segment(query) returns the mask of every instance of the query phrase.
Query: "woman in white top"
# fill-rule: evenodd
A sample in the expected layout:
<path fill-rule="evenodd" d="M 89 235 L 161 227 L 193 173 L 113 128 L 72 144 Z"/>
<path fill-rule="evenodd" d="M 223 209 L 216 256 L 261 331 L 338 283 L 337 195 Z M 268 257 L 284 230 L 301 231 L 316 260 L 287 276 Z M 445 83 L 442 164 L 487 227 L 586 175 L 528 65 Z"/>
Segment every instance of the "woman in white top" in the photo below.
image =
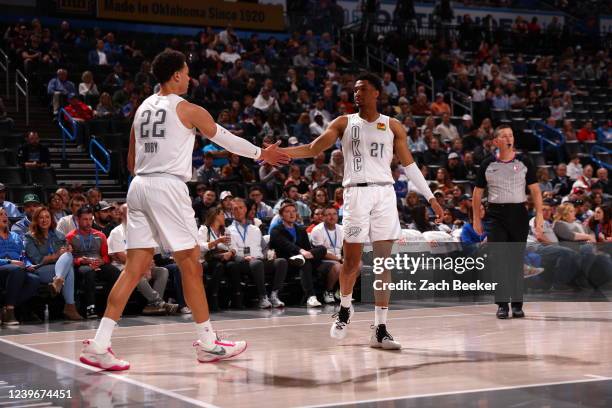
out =
<path fill-rule="evenodd" d="M 99 96 L 99 92 L 96 85 L 94 81 L 93 75 L 91 71 L 85 71 L 82 75 L 82 81 L 79 85 L 79 89 L 78 90 L 80 95 L 84 97 L 91 96 Z"/>

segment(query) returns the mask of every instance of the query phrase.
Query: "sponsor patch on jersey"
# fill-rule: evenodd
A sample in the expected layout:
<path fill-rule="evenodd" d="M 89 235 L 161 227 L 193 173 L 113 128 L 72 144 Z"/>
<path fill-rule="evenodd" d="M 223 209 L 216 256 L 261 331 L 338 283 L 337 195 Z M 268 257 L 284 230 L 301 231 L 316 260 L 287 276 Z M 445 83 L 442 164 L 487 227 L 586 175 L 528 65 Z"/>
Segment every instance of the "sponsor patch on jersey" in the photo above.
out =
<path fill-rule="evenodd" d="M 380 122 L 378 123 L 377 124 L 377 130 L 381 130 L 384 131 L 386 130 L 386 126 L 385 123 Z"/>

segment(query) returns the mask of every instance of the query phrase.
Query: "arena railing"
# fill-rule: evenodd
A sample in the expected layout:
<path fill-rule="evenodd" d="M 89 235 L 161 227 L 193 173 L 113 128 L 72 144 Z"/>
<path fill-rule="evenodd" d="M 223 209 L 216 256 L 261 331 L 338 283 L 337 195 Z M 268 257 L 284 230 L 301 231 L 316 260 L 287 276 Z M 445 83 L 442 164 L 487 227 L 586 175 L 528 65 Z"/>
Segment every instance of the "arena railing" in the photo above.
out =
<path fill-rule="evenodd" d="M 612 150 L 604 146 L 598 144 L 594 144 L 591 149 L 590 156 L 591 160 L 595 163 L 600 167 L 604 167 L 608 169 L 608 170 L 612 170 L 612 164 L 608 161 L 602 160 L 600 157 L 601 154 L 607 156 L 609 160 L 612 156 Z"/>
<path fill-rule="evenodd" d="M 541 121 L 532 121 L 532 129 L 533 135 L 539 139 L 540 151 L 544 154 L 546 145 L 551 146 L 556 152 L 559 162 L 563 162 L 563 147 L 565 144 L 565 137 L 563 133 L 557 129 L 549 126 Z"/>
<path fill-rule="evenodd" d="M 29 81 L 23 73 L 18 69 L 17 69 L 15 73 L 15 93 L 16 107 L 16 111 L 19 112 L 19 96 L 20 92 L 24 97 L 25 103 L 26 126 L 29 126 Z"/>
<path fill-rule="evenodd" d="M 58 112 L 57 121 L 59 126 L 61 130 L 62 140 L 62 159 L 65 164 L 66 158 L 66 138 L 72 141 L 76 140 L 78 132 L 78 122 L 62 107 Z M 64 119 L 66 119 L 70 122 L 71 128 L 70 130 L 64 122 Z"/>
<path fill-rule="evenodd" d="M 5 74 L 5 84 L 6 98 L 8 99 L 10 95 L 10 86 L 9 71 L 10 61 L 8 56 L 4 50 L 0 48 L 0 68 Z"/>
<path fill-rule="evenodd" d="M 96 187 L 100 186 L 99 185 L 99 172 L 101 171 L 107 174 L 110 172 L 111 165 L 111 161 L 110 152 L 98 141 L 94 135 L 91 135 L 89 146 L 89 156 L 94 163 L 95 167 L 95 177 Z M 95 151 L 97 150 L 103 157 L 104 163 L 99 160 L 96 156 Z"/>
<path fill-rule="evenodd" d="M 455 105 L 456 105 L 464 109 L 469 115 L 473 117 L 473 102 L 471 96 L 464 93 L 454 88 L 449 88 L 450 100 L 450 104 L 453 117 L 455 114 Z"/>

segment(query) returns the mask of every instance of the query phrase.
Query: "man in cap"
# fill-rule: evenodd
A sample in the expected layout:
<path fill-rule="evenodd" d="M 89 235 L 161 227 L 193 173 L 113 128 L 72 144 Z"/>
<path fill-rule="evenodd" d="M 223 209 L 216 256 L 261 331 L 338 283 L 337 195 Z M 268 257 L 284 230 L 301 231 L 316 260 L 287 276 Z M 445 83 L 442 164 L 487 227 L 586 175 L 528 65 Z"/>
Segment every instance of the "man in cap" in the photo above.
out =
<path fill-rule="evenodd" d="M 444 94 L 442 93 L 438 93 L 437 92 L 435 101 L 432 103 L 430 107 L 433 114 L 437 116 L 441 116 L 444 112 L 450 114 L 451 112 L 450 106 L 444 101 Z"/>
<path fill-rule="evenodd" d="M 225 216 L 226 224 L 230 225 L 233 221 L 232 201 L 234 197 L 230 191 L 223 191 L 220 195 L 220 202 Z"/>
<path fill-rule="evenodd" d="M 115 208 L 106 201 L 100 201 L 94 208 L 94 221 L 93 228 L 104 233 L 104 235 L 108 238 L 111 232 L 117 225 L 113 222 L 112 217 L 112 212 Z"/>
<path fill-rule="evenodd" d="M 467 176 L 467 170 L 462 162 L 461 162 L 459 154 L 455 152 L 451 152 L 448 156 L 447 165 L 447 169 L 450 175 L 453 180 L 465 180 Z"/>
<path fill-rule="evenodd" d="M 34 212 L 41 204 L 39 197 L 36 194 L 30 193 L 25 195 L 23 201 L 25 217 L 16 223 L 12 226 L 11 231 L 17 233 L 23 241 L 25 234 L 29 231 L 29 227 L 31 223 L 31 218 Z"/>

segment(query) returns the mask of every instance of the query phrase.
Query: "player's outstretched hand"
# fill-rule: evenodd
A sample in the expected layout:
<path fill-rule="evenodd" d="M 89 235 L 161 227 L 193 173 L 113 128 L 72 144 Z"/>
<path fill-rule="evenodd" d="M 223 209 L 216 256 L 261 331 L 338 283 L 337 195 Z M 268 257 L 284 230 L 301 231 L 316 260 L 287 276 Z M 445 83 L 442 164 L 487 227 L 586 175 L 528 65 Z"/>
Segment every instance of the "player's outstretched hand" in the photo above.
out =
<path fill-rule="evenodd" d="M 280 142 L 279 140 L 274 144 L 270 145 L 263 149 L 261 154 L 260 159 L 274 166 L 279 165 L 288 164 L 290 161 L 290 157 L 279 148 Z"/>
<path fill-rule="evenodd" d="M 443 219 L 444 212 L 438 201 L 434 198 L 430 200 L 430 204 L 436 215 L 436 219 L 435 222 L 437 223 L 441 223 Z"/>

